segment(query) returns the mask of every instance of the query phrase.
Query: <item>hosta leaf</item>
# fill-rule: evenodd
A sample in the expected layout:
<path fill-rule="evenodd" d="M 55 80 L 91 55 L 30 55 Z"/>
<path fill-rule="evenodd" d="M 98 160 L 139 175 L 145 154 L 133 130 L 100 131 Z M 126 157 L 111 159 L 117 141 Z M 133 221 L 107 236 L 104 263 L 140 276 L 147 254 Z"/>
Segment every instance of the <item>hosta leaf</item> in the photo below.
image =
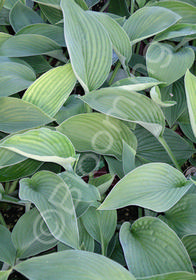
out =
<path fill-rule="evenodd" d="M 161 88 L 161 95 L 163 100 L 175 101 L 176 103 L 177 104 L 169 108 L 164 108 L 162 109 L 168 123 L 170 127 L 172 127 L 176 121 L 182 114 L 186 107 L 186 97 L 183 79 L 181 79 L 179 80 L 167 87 Z"/>
<path fill-rule="evenodd" d="M 144 127 L 157 137 L 158 137 L 162 134 L 164 130 L 165 124 L 164 116 L 160 108 L 151 100 L 147 97 L 141 94 L 134 92 L 128 90 L 120 87 L 113 87 L 109 88 L 104 88 L 90 93 L 81 98 L 85 102 L 90 105 L 93 109 L 122 120 L 128 121 L 142 125 Z"/>
<path fill-rule="evenodd" d="M 181 200 L 168 211 L 167 211 L 163 217 L 164 221 L 168 223 L 168 225 L 174 229 L 181 238 L 185 235 L 196 234 L 196 194 L 194 193 L 192 194 L 188 194 L 184 196 Z"/>
<path fill-rule="evenodd" d="M 155 40 L 158 41 L 168 40 L 170 39 L 182 37 L 190 35 L 196 35 L 196 24 L 190 24 L 184 23 L 186 24 L 180 23 L 169 28 L 165 31 L 159 34 L 155 37 Z"/>
<path fill-rule="evenodd" d="M 86 151 L 91 151 L 100 154 L 109 155 L 113 155 L 117 157 L 117 158 L 121 158 L 122 152 L 122 139 L 128 143 L 129 143 L 132 148 L 136 150 L 137 144 L 136 139 L 134 134 L 129 130 L 127 126 L 120 121 L 102 114 L 96 113 L 87 113 L 85 114 L 80 114 L 72 117 L 62 123 L 57 129 L 57 130 L 66 135 L 72 142 L 74 146 L 77 150 L 81 152 Z"/>
<path fill-rule="evenodd" d="M 69 53 L 73 70 L 77 78 L 83 87 L 87 92 L 96 89 L 100 87 L 106 79 L 109 73 L 112 61 L 112 47 L 111 42 L 108 35 L 103 26 L 96 18 L 92 13 L 88 13 L 83 10 L 72 0 L 63 0 L 61 3 L 64 15 L 64 25 L 65 39 L 66 43 Z"/>
<path fill-rule="evenodd" d="M 192 234 L 194 235 L 187 235 L 182 238 L 182 241 L 192 261 L 195 267 L 196 263 L 196 234 Z"/>
<path fill-rule="evenodd" d="M 181 16 L 180 23 L 189 23 L 196 24 L 196 7 L 194 7 L 186 2 L 189 2 L 187 1 L 183 1 L 185 2 L 179 1 L 159 1 L 161 2 L 153 3 L 153 6 L 158 6 L 163 7 L 169 9 L 174 12 Z"/>
<path fill-rule="evenodd" d="M 171 273 L 167 273 L 159 275 L 148 277 L 140 278 L 138 279 L 149 280 L 194 280 L 196 279 L 196 275 L 188 272 L 173 272 Z"/>
<path fill-rule="evenodd" d="M 125 175 L 131 171 L 135 168 L 135 159 L 136 151 L 131 148 L 126 142 L 123 142 L 123 152 L 122 157 L 123 167 L 124 173 Z"/>
<path fill-rule="evenodd" d="M 49 63 L 45 58 L 46 57 L 39 55 L 41 56 L 33 56 L 27 57 L 23 57 L 24 62 L 25 61 L 33 68 L 37 75 L 38 74 L 43 73 L 51 69 L 52 69 L 52 67 Z"/>
<path fill-rule="evenodd" d="M 44 4 L 39 4 L 39 6 L 41 10 L 45 16 L 51 24 L 55 24 L 62 20 L 63 19 L 63 15 L 61 10 L 59 8 L 55 8 Z"/>
<path fill-rule="evenodd" d="M 43 5 L 46 6 L 50 8 L 53 8 L 61 10 L 60 9 L 60 0 L 37 0 L 34 2 L 37 2 L 41 4 L 45 4 Z"/>
<path fill-rule="evenodd" d="M 130 223 L 126 222 L 122 225 L 120 232 L 120 239 L 123 249 L 128 268 L 137 278 L 142 277 L 171 272 L 180 271 L 184 271 L 193 272 L 193 270 L 189 256 L 182 243 L 175 233 L 164 223 L 158 219 L 153 217 L 145 217 L 140 219 L 139 219 L 130 227 Z"/>
<path fill-rule="evenodd" d="M 18 1 L 17 1 L 15 5 L 13 7 L 10 12 L 9 19 L 10 17 L 10 23 L 15 32 L 17 32 L 22 28 L 29 25 L 37 23 L 43 23 L 43 21 L 41 17 L 34 11 L 30 8 L 23 4 L 22 2 Z"/>
<path fill-rule="evenodd" d="M 187 103 L 189 114 L 191 124 L 194 135 L 196 138 L 196 76 L 192 75 L 188 69 L 185 76 L 185 86 Z"/>
<path fill-rule="evenodd" d="M 132 53 L 132 49 L 131 44 L 129 38 L 123 28 L 113 19 L 104 13 L 90 13 L 102 24 L 107 31 L 112 43 L 114 51 L 118 56 L 123 66 L 126 67 L 125 65 L 129 62 Z"/>
<path fill-rule="evenodd" d="M 174 101 L 162 101 L 162 99 L 160 90 L 158 86 L 156 86 L 152 88 L 150 92 L 151 99 L 160 106 L 163 107 L 170 107 L 176 105 L 176 102 Z"/>
<path fill-rule="evenodd" d="M 109 12 L 113 14 L 116 14 L 124 17 L 125 16 L 129 16 L 129 13 L 126 1 L 124 0 L 110 0 L 108 9 L 108 13 Z"/>
<path fill-rule="evenodd" d="M 75 161 L 75 151 L 73 146 L 68 138 L 64 135 L 58 132 L 51 130 L 47 128 L 41 128 L 39 129 L 32 130 L 19 134 L 13 135 L 6 139 L 1 141 L 0 146 L 9 150 L 17 153 L 26 157 L 34 159 L 39 161 L 52 162 L 56 163 L 64 167 L 69 169 L 72 162 Z"/>
<path fill-rule="evenodd" d="M 138 141 L 138 145 L 136 157 L 140 158 L 138 159 L 143 159 L 149 162 L 163 162 L 171 164 L 172 163 L 166 151 L 155 137 L 147 131 L 141 127 L 137 127 L 135 131 L 134 132 L 136 136 Z M 176 133 L 170 129 L 166 128 L 164 132 L 164 138 L 175 156 L 180 165 L 182 165 L 187 159 L 191 157 L 195 150 L 192 146 Z"/>
<path fill-rule="evenodd" d="M 86 0 L 74 0 L 82 9 L 87 10 L 88 10 L 88 7 L 85 1 Z"/>
<path fill-rule="evenodd" d="M 89 8 L 93 6 L 99 2 L 99 0 L 85 0 L 85 1 Z"/>
<path fill-rule="evenodd" d="M 87 251 L 94 252 L 94 241 L 93 237 L 89 234 L 84 226 L 82 220 L 80 219 L 82 218 L 78 219 L 78 223 L 80 239 L 80 245 L 81 249 Z"/>
<path fill-rule="evenodd" d="M 10 167 L 8 166 L 14 165 L 23 161 L 26 160 L 26 157 L 23 156 L 8 150 L 3 148 L 0 148 L 0 169 L 6 167 Z"/>
<path fill-rule="evenodd" d="M 167 9 L 166 9 L 159 7 L 145 7 L 141 9 L 140 9 L 131 16 L 129 18 L 124 24 L 124 28 L 128 35 L 130 39 L 132 44 L 134 44 L 144 39 L 152 36 L 165 30 L 176 23 L 181 17 L 177 14 Z"/>
<path fill-rule="evenodd" d="M 117 223 L 117 215 L 116 211 L 112 210 L 113 211 L 103 211 L 103 212 L 98 210 L 94 207 L 90 207 L 87 212 L 83 215 L 81 219 L 87 231 L 95 240 L 101 244 L 102 252 L 103 255 L 106 255 L 107 251 L 107 248 L 110 241 L 115 232 Z"/>
<path fill-rule="evenodd" d="M 93 185 L 96 186 L 102 196 L 107 190 L 108 190 L 112 183 L 114 179 L 114 175 L 112 175 L 108 173 L 109 174 L 105 174 L 101 176 L 94 178 L 89 178 L 89 182 L 88 183 Z"/>
<path fill-rule="evenodd" d="M 44 36 L 35 34 L 23 34 L 7 38 L 4 42 L 1 42 L 1 38 L 2 36 L 0 33 L 0 56 L 13 57 L 24 57 L 43 54 L 54 51 L 55 50 L 59 50 L 62 48 L 56 42 Z"/>
<path fill-rule="evenodd" d="M 75 86 L 76 80 L 75 76 L 72 70 L 71 64 L 66 64 L 66 65 L 55 68 L 49 71 L 44 74 L 38 79 L 28 88 L 23 97 L 23 101 L 24 100 L 37 106 L 48 115 L 52 117 L 57 113 L 64 103 Z"/>
<path fill-rule="evenodd" d="M 144 90 L 157 85 L 161 83 L 157 80 L 152 78 L 146 77 L 130 77 L 128 78 L 122 79 L 116 82 L 111 86 L 114 87 L 120 87 L 124 89 L 136 91 L 139 91 Z"/>
<path fill-rule="evenodd" d="M 0 10 L 1 10 L 4 4 L 5 0 L 1 0 L 0 3 Z"/>
<path fill-rule="evenodd" d="M 15 249 L 11 239 L 11 234 L 9 230 L 5 227 L 1 225 L 0 226 L 0 261 L 5 262 L 10 265 L 13 266 L 15 262 L 16 256 L 16 249 Z"/>
<path fill-rule="evenodd" d="M 187 47 L 182 48 L 176 52 L 174 47 L 168 44 L 158 43 L 152 43 L 148 49 L 146 55 L 147 67 L 149 75 L 154 78 L 160 81 L 164 82 L 168 85 L 174 82 L 179 79 L 185 74 L 186 70 L 192 66 L 195 57 L 194 52 L 191 48 Z"/>
<path fill-rule="evenodd" d="M 77 220 L 73 203 L 71 195 L 69 189 L 61 177 L 51 172 L 47 171 L 40 171 L 34 175 L 31 179 L 22 179 L 20 182 L 20 186 L 19 195 L 21 199 L 30 201 L 35 204 L 48 227 L 50 231 L 55 237 L 55 238 L 68 245 L 74 248 L 79 248 L 79 235 L 78 231 Z"/>
<path fill-rule="evenodd" d="M 0 271 L 0 280 L 7 280 L 12 271 L 12 269 L 5 271 Z"/>
<path fill-rule="evenodd" d="M 6 182 L 13 181 L 19 179 L 23 177 L 29 176 L 36 172 L 42 165 L 43 163 L 39 161 L 36 161 L 31 159 L 27 159 L 23 161 L 13 165 L 6 167 L 0 169 L 0 182 Z"/>
<path fill-rule="evenodd" d="M 53 119 L 46 114 L 36 106 L 28 102 L 24 101 L 20 99 L 8 97 L 1 97 L 0 100 L 0 131 L 2 131 L 6 133 L 11 133 L 27 129 L 33 128 L 49 123 L 53 121 Z"/>
<path fill-rule="evenodd" d="M 28 258 L 28 257 L 36 255 L 53 247 L 59 242 L 55 239 L 48 229 L 44 221 L 35 207 L 30 211 L 25 213 L 18 221 L 14 227 L 12 234 L 12 240 L 15 247 L 17 251 L 17 257 L 21 259 Z"/>
<path fill-rule="evenodd" d="M 64 181 L 67 185 L 68 186 L 71 193 L 76 211 L 77 216 L 79 217 L 88 209 L 90 205 L 96 202 L 101 199 L 99 192 L 97 188 L 91 185 L 86 183 L 78 176 L 77 175 L 70 172 L 64 172 L 58 175 L 64 180 Z"/>
<path fill-rule="evenodd" d="M 181 198 L 189 189 L 192 185 L 192 182 L 186 180 L 184 176 L 181 172 L 169 165 L 164 163 L 151 163 L 140 166 L 129 173 L 120 181 L 114 187 L 99 208 L 101 210 L 108 210 L 120 208 L 130 205 L 137 205 L 146 208 L 150 209 L 157 212 L 163 212 L 169 209 L 178 202 Z"/>
<path fill-rule="evenodd" d="M 78 279 L 83 280 L 105 280 L 107 276 L 107 280 L 135 280 L 134 276 L 120 265 L 117 263 L 103 256 L 89 252 L 73 250 L 66 251 L 55 253 L 40 257 L 30 259 L 30 260 L 21 263 L 14 267 L 16 270 L 31 279 L 53 280 L 55 279 L 74 280 Z"/>
<path fill-rule="evenodd" d="M 76 167 L 75 166 L 75 171 L 79 176 L 83 176 L 87 175 L 92 172 L 99 169 L 100 163 L 100 155 L 94 153 L 88 152 L 83 152 L 85 153 L 80 153 L 79 159 L 78 159 Z"/>
<path fill-rule="evenodd" d="M 5 63 L 0 63 L 0 95 L 1 97 L 6 96 L 8 96 L 14 94 L 27 88 L 31 85 L 36 78 L 35 74 L 32 68 L 29 67 L 23 64 L 12 62 L 3 62 Z"/>
<path fill-rule="evenodd" d="M 23 28 L 18 32 L 17 31 L 17 35 L 26 34 L 35 34 L 45 36 L 49 38 L 54 41 L 61 46 L 65 46 L 65 42 L 63 28 L 59 26 L 49 24 L 37 23 L 39 24 L 35 24 L 29 25 Z"/>

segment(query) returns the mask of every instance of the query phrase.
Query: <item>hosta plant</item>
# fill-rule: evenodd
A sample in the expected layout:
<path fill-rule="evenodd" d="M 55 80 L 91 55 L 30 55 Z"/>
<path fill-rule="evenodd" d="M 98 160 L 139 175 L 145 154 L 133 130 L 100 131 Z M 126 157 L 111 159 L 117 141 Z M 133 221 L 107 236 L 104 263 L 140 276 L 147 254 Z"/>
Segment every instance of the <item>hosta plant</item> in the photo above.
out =
<path fill-rule="evenodd" d="M 61 280 L 134 280 L 138 279 L 153 280 L 196 280 L 195 270 L 196 260 L 196 68 L 195 60 L 196 42 L 196 0 L 107 0 L 103 1 L 93 0 L 0 0 L 0 269 L 0 279 Z"/>

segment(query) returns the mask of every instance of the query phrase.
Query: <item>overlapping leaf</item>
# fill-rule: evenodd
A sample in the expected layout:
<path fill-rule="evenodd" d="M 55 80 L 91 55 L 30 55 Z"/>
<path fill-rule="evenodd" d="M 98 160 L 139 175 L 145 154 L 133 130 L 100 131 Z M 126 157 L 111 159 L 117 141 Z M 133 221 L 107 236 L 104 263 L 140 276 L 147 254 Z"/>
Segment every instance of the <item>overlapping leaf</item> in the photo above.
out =
<path fill-rule="evenodd" d="M 16 249 L 15 249 L 11 239 L 11 234 L 9 230 L 5 227 L 1 225 L 0 226 L 0 261 L 5 262 L 10 265 L 12 266 L 15 264 L 16 254 Z"/>
<path fill-rule="evenodd" d="M 141 9 L 140 9 L 131 16 L 129 18 L 125 23 L 123 27 L 127 33 L 132 43 L 133 44 L 134 44 L 144 39 L 152 36 L 165 30 L 176 23 L 181 17 L 177 14 L 167 9 L 159 7 L 145 7 Z"/>
<path fill-rule="evenodd" d="M 107 280 L 135 280 L 134 276 L 120 265 L 117 263 L 103 256 L 89 252 L 68 250 L 62 252 L 50 254 L 46 256 L 39 257 L 31 259 L 15 266 L 16 270 L 31 279 L 38 279 L 41 277 L 42 280 L 52 280 L 55 278 L 67 280 L 76 280 L 74 279 L 86 280 L 88 276 L 88 280 L 105 280 L 107 276 Z"/>
<path fill-rule="evenodd" d="M 182 243 L 175 233 L 164 223 L 158 219 L 153 217 L 145 217 L 140 219 L 139 219 L 130 227 L 130 223 L 126 222 L 122 225 L 120 232 L 120 239 L 123 249 L 128 268 L 137 278 L 149 276 L 171 272 L 180 271 L 194 272 L 192 266 L 189 256 Z"/>
<path fill-rule="evenodd" d="M 85 102 L 91 106 L 94 109 L 108 115 L 127 121 L 140 124 L 141 125 L 151 132 L 154 136 L 159 137 L 163 133 L 165 124 L 164 116 L 159 106 L 158 106 L 151 100 L 145 96 L 141 94 L 134 92 L 130 90 L 119 87 L 112 87 L 110 88 L 104 88 L 90 93 L 81 98 Z"/>
<path fill-rule="evenodd" d="M 48 115 L 52 117 L 56 114 L 64 103 L 75 86 L 76 80 L 75 76 L 72 70 L 71 64 L 66 64 L 66 65 L 55 68 L 47 72 L 38 79 L 28 88 L 23 97 L 23 100 L 27 101 L 37 106 Z"/>
<path fill-rule="evenodd" d="M 69 53 L 73 70 L 77 78 L 83 87 L 87 92 L 99 88 L 103 83 L 106 79 L 109 73 L 112 61 L 112 45 L 108 35 L 103 26 L 96 18 L 92 13 L 88 13 L 83 10 L 72 0 L 63 0 L 61 4 L 64 15 L 64 25 L 65 39 L 66 43 Z"/>
<path fill-rule="evenodd" d="M 24 101 L 20 99 L 8 97 L 1 97 L 0 100 L 0 131 L 2 131 L 6 133 L 11 133 L 27 129 L 34 128 L 39 126 L 44 125 L 53 121 L 53 119 L 43 112 L 41 109 L 34 105 L 28 102 Z"/>
<path fill-rule="evenodd" d="M 77 220 L 73 203 L 71 195 L 69 189 L 63 180 L 57 175 L 51 172 L 47 171 L 40 171 L 34 175 L 31 179 L 22 179 L 20 182 L 20 186 L 19 195 L 21 199 L 30 201 L 35 204 L 48 227 L 50 231 L 55 237 L 55 238 L 68 245 L 74 248 L 79 248 L 79 235 L 78 231 Z"/>
<path fill-rule="evenodd" d="M 122 152 L 122 145 L 123 147 L 122 139 L 128 143 L 135 150 L 137 146 L 136 136 L 128 129 L 128 127 L 119 120 L 112 118 L 102 114 L 96 113 L 87 113 L 85 114 L 80 114 L 72 117 L 62 123 L 57 129 L 59 131 L 65 134 L 72 142 L 76 150 L 83 152 L 84 151 L 92 151 L 99 154 L 109 155 L 113 155 L 118 158 L 121 158 Z"/>
<path fill-rule="evenodd" d="M 130 205 L 137 205 L 146 208 L 150 209 L 157 212 L 163 212 L 169 209 L 178 202 L 181 198 L 189 189 L 192 185 L 192 182 L 186 180 L 183 174 L 176 169 L 169 165 L 164 163 L 151 163 L 140 166 L 129 173 L 120 181 L 114 187 L 99 208 L 101 210 L 108 210 L 121 208 Z"/>
<path fill-rule="evenodd" d="M 32 130 L 19 134 L 13 135 L 5 140 L 1 141 L 0 146 L 1 147 L 9 150 L 29 158 L 34 159 L 40 161 L 53 162 L 63 166 L 65 168 L 70 168 L 71 163 L 75 161 L 75 151 L 73 146 L 69 139 L 64 135 L 58 132 L 51 130 L 47 128 L 41 128 L 39 129 Z"/>

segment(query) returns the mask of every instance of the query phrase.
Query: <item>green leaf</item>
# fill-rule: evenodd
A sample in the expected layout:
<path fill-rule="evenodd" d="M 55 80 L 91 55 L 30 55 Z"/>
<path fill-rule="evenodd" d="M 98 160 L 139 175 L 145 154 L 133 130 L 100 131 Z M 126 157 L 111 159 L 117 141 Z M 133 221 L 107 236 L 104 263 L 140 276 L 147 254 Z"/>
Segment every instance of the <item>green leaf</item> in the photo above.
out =
<path fill-rule="evenodd" d="M 99 169 L 100 165 L 100 155 L 98 155 L 94 153 L 88 152 L 80 153 L 80 154 L 79 158 L 76 164 L 75 171 L 79 176 L 83 176 L 87 175 L 88 177 L 89 173 L 90 173 Z"/>
<path fill-rule="evenodd" d="M 40 161 L 51 162 L 57 163 L 65 168 L 70 168 L 70 164 L 75 160 L 74 155 L 75 157 L 75 151 L 73 146 L 68 138 L 64 135 L 58 132 L 51 130 L 47 128 L 42 128 L 38 129 L 32 130 L 19 134 L 13 135 L 6 139 L 1 141 L 0 146 L 1 147 L 17 153 L 26 157 Z"/>
<path fill-rule="evenodd" d="M 171 1 L 163 1 L 154 3 L 151 5 L 156 6 L 163 7 L 169 9 L 177 14 L 181 16 L 180 23 L 185 23 L 196 24 L 196 7 L 193 6 L 187 3 L 189 1 L 183 1 L 185 2 L 179 1 L 173 1 L 169 0 Z"/>
<path fill-rule="evenodd" d="M 138 142 L 138 146 L 137 151 L 136 158 L 143 160 L 143 159 L 148 162 L 163 162 L 171 164 L 172 163 L 167 153 L 163 147 L 155 137 L 147 131 L 141 127 L 137 127 L 135 131 L 134 132 L 137 138 Z M 183 165 L 187 159 L 191 157 L 195 150 L 192 146 L 176 133 L 170 129 L 166 128 L 164 132 L 163 136 L 166 141 L 171 149 L 173 153 L 180 165 Z"/>
<path fill-rule="evenodd" d="M 117 160 L 116 158 L 109 156 L 104 156 L 104 158 L 106 161 L 108 165 L 109 171 L 112 174 L 116 175 L 120 178 L 124 177 L 124 175 L 123 164 L 121 160 Z"/>
<path fill-rule="evenodd" d="M 124 173 L 125 175 L 131 171 L 135 168 L 135 159 L 136 151 L 130 147 L 127 143 L 123 141 L 123 152 L 122 156 L 123 166 Z"/>
<path fill-rule="evenodd" d="M 182 48 L 176 52 L 174 47 L 168 44 L 158 43 L 152 43 L 148 49 L 146 55 L 147 67 L 149 75 L 154 78 L 160 81 L 164 82 L 168 85 L 171 84 L 182 77 L 185 73 L 187 69 L 191 67 L 194 61 L 195 57 L 194 51 L 188 47 Z"/>
<path fill-rule="evenodd" d="M 5 63 L 0 63 L 1 68 L 0 69 L 0 97 L 7 96 L 14 94 L 27 88 L 31 85 L 36 78 L 34 71 L 29 67 L 23 64 L 12 62 L 3 62 Z"/>
<path fill-rule="evenodd" d="M 58 242 L 49 231 L 44 221 L 35 207 L 31 211 L 27 212 L 23 215 L 20 218 L 14 227 L 11 238 L 14 245 L 17 251 L 17 258 L 24 259 L 38 254 L 51 248 L 55 246 Z"/>
<path fill-rule="evenodd" d="M 134 134 L 129 130 L 127 126 L 120 121 L 102 114 L 96 113 L 87 113 L 85 114 L 80 114 L 72 117 L 62 123 L 57 129 L 57 130 L 66 135 L 70 139 L 77 151 L 83 152 L 84 151 L 91 151 L 99 154 L 108 155 L 113 155 L 118 158 L 121 158 L 122 154 L 122 145 L 123 147 L 122 139 L 129 144 L 132 148 L 136 150 L 137 142 Z"/>
<path fill-rule="evenodd" d="M 143 207 L 158 212 L 163 212 L 169 209 L 178 202 L 181 198 L 189 189 L 192 185 L 192 182 L 186 180 L 184 176 L 181 172 L 169 165 L 164 163 L 150 163 L 141 166 L 135 169 L 126 175 L 123 179 L 119 181 L 111 191 L 102 204 L 99 208 L 101 210 L 109 210 L 121 208 L 130 205 L 135 205 Z"/>
<path fill-rule="evenodd" d="M 55 68 L 49 71 L 44 74 L 31 85 L 24 94 L 23 99 L 24 100 L 35 105 L 51 117 L 54 117 L 59 110 L 62 106 L 72 91 L 76 83 L 76 79 L 74 74 L 72 70 L 71 64 L 66 64 L 66 65 Z"/>
<path fill-rule="evenodd" d="M 172 127 L 176 121 L 182 114 L 186 107 L 186 95 L 185 90 L 184 83 L 183 79 L 181 79 L 179 80 L 167 87 L 161 88 L 161 93 L 163 101 L 167 100 L 176 102 L 176 105 L 172 107 L 168 108 L 164 108 L 162 109 L 168 123 L 170 127 Z"/>
<path fill-rule="evenodd" d="M 112 87 L 110 88 L 103 88 L 97 91 L 92 92 L 88 94 L 81 98 L 85 102 L 94 109 L 101 112 L 119 119 L 131 122 L 140 124 L 148 130 L 154 135 L 158 138 L 162 134 L 164 130 L 165 124 L 164 116 L 160 108 L 151 100 L 147 97 L 141 94 L 132 91 L 132 89 L 129 90 L 122 87 Z"/>
<path fill-rule="evenodd" d="M 112 175 L 108 173 L 109 174 L 105 174 L 101 176 L 94 178 L 90 177 L 88 183 L 93 185 L 96 186 L 102 196 L 107 190 L 108 190 L 112 183 L 114 179 L 114 175 Z"/>
<path fill-rule="evenodd" d="M 63 0 L 61 3 L 64 16 L 64 25 L 65 39 L 68 50 L 70 57 L 73 70 L 78 80 L 87 92 L 99 88 L 103 84 L 107 77 L 109 73 L 112 61 L 112 46 L 108 34 L 101 23 L 100 23 L 92 13 L 86 12 L 79 7 L 73 0 Z"/>
<path fill-rule="evenodd" d="M 20 184 L 19 195 L 21 199 L 30 201 L 35 204 L 49 229 L 55 238 L 68 245 L 74 248 L 79 248 L 79 235 L 78 231 L 77 220 L 73 203 L 71 195 L 69 189 L 61 177 L 51 172 L 47 171 L 40 171 L 34 175 L 31 179 L 21 179 Z"/>
<path fill-rule="evenodd" d="M 73 173 L 69 172 L 64 172 L 58 175 L 64 180 L 64 181 L 67 185 L 68 186 L 71 193 L 76 211 L 77 216 L 79 217 L 84 214 L 84 213 L 89 207 L 91 205 L 101 199 L 99 192 L 97 188 L 91 185 L 84 182 L 80 177 Z"/>
<path fill-rule="evenodd" d="M 5 271 L 0 271 L 0 280 L 7 280 L 12 271 L 12 269 Z"/>
<path fill-rule="evenodd" d="M 74 280 L 78 279 L 83 280 L 92 280 L 105 280 L 107 276 L 107 280 L 135 280 L 134 276 L 120 265 L 117 263 L 103 256 L 96 254 L 88 252 L 82 251 L 67 250 L 62 252 L 55 253 L 40 257 L 30 259 L 15 266 L 15 270 L 21 273 L 27 277 L 31 279 L 53 280 L 55 279 Z"/>
<path fill-rule="evenodd" d="M 29 176 L 36 172 L 42 165 L 44 163 L 30 159 L 28 159 L 26 160 L 21 162 L 10 166 L 6 167 L 0 169 L 0 182 L 7 182 L 16 180 L 24 177 Z"/>
<path fill-rule="evenodd" d="M 0 169 L 2 168 L 11 166 L 26 160 L 26 157 L 23 156 L 8 150 L 3 148 L 0 148 Z"/>
<path fill-rule="evenodd" d="M 161 94 L 160 90 L 158 86 L 156 86 L 152 88 L 150 92 L 151 99 L 160 106 L 163 107 L 170 107 L 176 105 L 176 102 L 174 101 L 162 101 Z"/>
<path fill-rule="evenodd" d="M 182 18 L 177 14 L 167 9 L 159 7 L 145 7 L 137 11 L 131 16 L 129 18 L 125 23 L 123 27 L 127 33 L 130 39 L 132 44 L 134 44 L 146 38 L 151 37 L 165 30 L 174 24 Z"/>
<path fill-rule="evenodd" d="M 102 254 L 105 255 L 107 254 L 107 248 L 110 241 L 115 232 L 117 223 L 117 213 L 115 210 L 109 211 L 100 211 L 98 210 L 94 207 L 90 207 L 87 212 L 83 215 L 81 219 L 87 231 L 95 240 L 101 244 L 102 250 Z"/>
<path fill-rule="evenodd" d="M 125 256 L 126 261 L 129 269 L 136 277 L 143 277 L 171 272 L 180 271 L 184 271 L 193 272 L 193 270 L 189 256 L 182 243 L 173 230 L 172 230 L 164 223 L 160 220 L 156 218 L 152 217 L 144 217 L 139 219 L 130 227 L 130 223 L 126 222 L 122 225 L 120 232 L 120 241 L 122 245 Z M 142 263 L 142 269 L 140 268 Z"/>
<path fill-rule="evenodd" d="M 45 56 L 31 56 L 29 57 L 23 57 L 23 60 L 27 62 L 34 70 L 36 73 L 37 74 L 43 73 L 51 69 L 52 69 L 52 67 L 44 57 Z"/>
<path fill-rule="evenodd" d="M 88 7 L 85 1 L 83 0 L 75 0 L 75 1 L 82 9 L 87 10 L 88 10 Z"/>
<path fill-rule="evenodd" d="M 140 279 L 147 280 L 194 280 L 196 279 L 196 275 L 188 272 L 173 272 L 171 273 L 167 273 L 159 275 L 148 277 L 142 278 Z"/>
<path fill-rule="evenodd" d="M 60 10 L 60 0 L 36 0 L 35 2 L 39 3 L 40 4 L 44 4 L 44 6 L 46 6 L 50 8 L 55 9 L 53 8 Z"/>
<path fill-rule="evenodd" d="M 182 241 L 192 261 L 195 267 L 196 263 L 196 234 L 192 234 L 194 235 L 187 235 L 182 238 Z"/>
<path fill-rule="evenodd" d="M 131 90 L 135 91 L 139 91 L 147 89 L 162 83 L 157 80 L 152 78 L 146 77 L 130 77 L 128 78 L 122 79 L 118 81 L 113 84 L 112 83 L 112 87 L 120 87 L 131 91 Z"/>
<path fill-rule="evenodd" d="M 63 19 L 63 15 L 61 10 L 58 9 L 60 8 L 56 8 L 43 4 L 44 5 L 40 4 L 39 4 L 39 6 L 41 10 L 45 16 L 51 24 L 55 24 L 62 20 Z"/>
<path fill-rule="evenodd" d="M 4 4 L 5 0 L 1 0 L 0 3 L 0 11 L 2 9 Z"/>
<path fill-rule="evenodd" d="M 182 237 L 186 235 L 195 234 L 196 234 L 196 195 L 195 193 L 185 195 L 181 200 L 168 211 L 167 211 L 163 217 L 163 220 L 168 223 L 169 226 L 175 230 L 180 237 Z"/>
<path fill-rule="evenodd" d="M 120 16 L 129 16 L 129 13 L 127 5 L 125 0 L 110 0 L 109 4 L 108 11 L 109 12 L 116 15 L 116 14 Z"/>
<path fill-rule="evenodd" d="M 15 57 L 24 57 L 43 54 L 54 51 L 55 50 L 59 50 L 61 49 L 60 45 L 56 44 L 56 42 L 44 36 L 35 34 L 23 34 L 15 36 L 12 36 L 1 42 L 2 32 L 0 35 L 0 56 Z M 36 43 L 39 42 L 39 44 Z"/>
<path fill-rule="evenodd" d="M 27 129 L 33 128 L 49 123 L 53 121 L 53 119 L 51 118 L 36 106 L 28 102 L 24 101 L 20 99 L 8 97 L 1 97 L 0 100 L 0 131 L 2 131 L 6 133 L 11 133 Z"/>
<path fill-rule="evenodd" d="M 16 3 L 11 10 L 9 15 L 10 23 L 14 31 L 17 32 L 22 28 L 29 25 L 37 23 L 43 23 L 43 21 L 41 17 L 34 11 L 30 8 L 23 4 L 22 2 L 18 1 Z"/>
<path fill-rule="evenodd" d="M 82 221 L 80 217 L 78 220 L 79 233 L 80 237 L 80 248 L 83 250 L 87 251 L 94 252 L 94 241 L 93 237 L 89 234 L 84 226 Z"/>
<path fill-rule="evenodd" d="M 186 24 L 180 23 L 169 28 L 163 32 L 159 33 L 161 34 L 156 35 L 155 40 L 158 41 L 168 40 L 170 39 L 182 37 L 190 35 L 196 35 L 196 24 L 192 24 L 184 23 Z"/>
<path fill-rule="evenodd" d="M 188 69 L 185 76 L 185 86 L 187 103 L 189 114 L 191 125 L 195 138 L 196 136 L 196 76 L 194 76 Z"/>
<path fill-rule="evenodd" d="M 16 251 L 12 242 L 11 238 L 11 234 L 9 230 L 5 227 L 1 225 L 0 226 L 0 261 L 5 262 L 10 265 L 13 266 L 15 263 L 16 255 Z"/>
<path fill-rule="evenodd" d="M 121 63 L 124 67 L 126 70 L 126 66 L 131 58 L 132 50 L 131 44 L 129 38 L 123 28 L 113 19 L 109 16 L 104 13 L 94 13 L 90 12 L 104 27 L 108 33 L 109 36 L 113 46 L 113 48 L 115 52 L 118 56 Z"/>
<path fill-rule="evenodd" d="M 63 28 L 59 26 L 48 24 L 40 23 L 35 24 L 29 25 L 23 28 L 19 31 L 18 31 L 16 35 L 27 34 L 35 34 L 44 36 L 54 41 L 61 46 L 65 47 L 65 42 Z"/>

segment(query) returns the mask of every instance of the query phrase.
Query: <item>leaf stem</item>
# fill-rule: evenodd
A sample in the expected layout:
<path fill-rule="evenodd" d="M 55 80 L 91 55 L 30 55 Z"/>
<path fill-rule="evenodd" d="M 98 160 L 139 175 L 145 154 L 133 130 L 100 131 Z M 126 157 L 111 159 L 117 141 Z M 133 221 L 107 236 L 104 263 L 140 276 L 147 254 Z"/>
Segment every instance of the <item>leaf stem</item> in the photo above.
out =
<path fill-rule="evenodd" d="M 158 139 L 159 141 L 162 145 L 168 154 L 173 163 L 178 170 L 181 171 L 181 168 L 173 153 L 165 140 L 161 135 Z"/>
<path fill-rule="evenodd" d="M 107 10 L 108 5 L 109 7 L 110 1 L 111 0 L 107 1 L 104 5 L 100 10 L 100 12 L 104 12 L 105 10 L 106 8 Z"/>
<path fill-rule="evenodd" d="M 130 10 L 131 16 L 134 12 L 134 10 L 135 0 L 131 0 L 131 12 Z"/>
<path fill-rule="evenodd" d="M 113 72 L 112 73 L 112 74 L 108 83 L 108 84 L 110 87 L 117 73 L 121 66 L 121 62 L 119 60 L 118 63 L 117 63 L 115 68 Z"/>

